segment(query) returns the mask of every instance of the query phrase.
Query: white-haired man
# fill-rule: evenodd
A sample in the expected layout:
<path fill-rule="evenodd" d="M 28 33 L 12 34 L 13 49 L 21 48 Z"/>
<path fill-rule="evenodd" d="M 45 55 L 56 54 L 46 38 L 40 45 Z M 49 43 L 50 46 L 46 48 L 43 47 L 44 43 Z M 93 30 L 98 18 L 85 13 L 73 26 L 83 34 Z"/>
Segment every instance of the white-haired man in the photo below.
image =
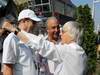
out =
<path fill-rule="evenodd" d="M 3 66 L 3 75 L 36 75 L 36 71 L 34 61 L 34 57 L 32 53 L 32 49 L 25 45 L 14 33 L 10 33 L 4 41 L 3 48 L 3 56 L 2 60 Z M 18 28 L 25 34 L 29 37 L 31 37 L 32 34 L 31 33 L 36 24 L 36 22 L 40 21 L 41 19 L 36 16 L 34 12 L 35 11 L 33 11 L 29 9 L 25 9 L 23 10 L 19 13 L 18 20 Z M 7 25 L 7 22 L 6 23 Z"/>

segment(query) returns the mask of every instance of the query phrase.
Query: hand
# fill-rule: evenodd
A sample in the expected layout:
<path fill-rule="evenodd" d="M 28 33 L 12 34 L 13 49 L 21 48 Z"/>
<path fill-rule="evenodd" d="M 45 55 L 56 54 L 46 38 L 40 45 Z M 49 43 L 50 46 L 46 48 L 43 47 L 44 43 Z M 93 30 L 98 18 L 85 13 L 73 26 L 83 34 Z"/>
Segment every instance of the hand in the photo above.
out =
<path fill-rule="evenodd" d="M 17 29 L 15 28 L 14 27 L 11 23 L 10 21 L 5 21 L 2 26 L 2 28 L 8 31 L 13 32 Z"/>

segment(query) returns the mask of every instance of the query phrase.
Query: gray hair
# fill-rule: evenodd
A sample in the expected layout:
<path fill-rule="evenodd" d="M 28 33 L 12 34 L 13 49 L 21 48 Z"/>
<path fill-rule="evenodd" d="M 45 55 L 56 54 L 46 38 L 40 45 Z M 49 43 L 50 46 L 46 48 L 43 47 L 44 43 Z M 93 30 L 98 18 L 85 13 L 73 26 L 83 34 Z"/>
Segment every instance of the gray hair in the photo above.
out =
<path fill-rule="evenodd" d="M 48 21 L 51 20 L 56 20 L 58 19 L 54 16 L 51 16 L 50 18 L 49 16 L 46 22 L 46 28 L 48 28 Z"/>
<path fill-rule="evenodd" d="M 81 42 L 80 37 L 81 37 L 83 32 L 82 28 L 81 28 L 79 23 L 74 21 L 70 21 L 66 23 L 65 23 L 63 27 L 63 31 L 66 32 L 68 32 L 75 42 L 79 44 Z"/>

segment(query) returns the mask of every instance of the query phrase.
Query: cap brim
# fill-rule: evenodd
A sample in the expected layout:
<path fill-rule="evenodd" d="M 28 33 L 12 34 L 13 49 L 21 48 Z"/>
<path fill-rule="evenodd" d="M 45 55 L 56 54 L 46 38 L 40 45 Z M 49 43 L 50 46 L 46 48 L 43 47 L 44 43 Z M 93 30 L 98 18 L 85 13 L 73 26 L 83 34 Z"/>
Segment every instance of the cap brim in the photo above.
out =
<path fill-rule="evenodd" d="M 38 21 L 36 22 L 41 21 L 41 19 L 37 17 L 33 17 L 35 18 L 30 18 L 34 21 Z"/>

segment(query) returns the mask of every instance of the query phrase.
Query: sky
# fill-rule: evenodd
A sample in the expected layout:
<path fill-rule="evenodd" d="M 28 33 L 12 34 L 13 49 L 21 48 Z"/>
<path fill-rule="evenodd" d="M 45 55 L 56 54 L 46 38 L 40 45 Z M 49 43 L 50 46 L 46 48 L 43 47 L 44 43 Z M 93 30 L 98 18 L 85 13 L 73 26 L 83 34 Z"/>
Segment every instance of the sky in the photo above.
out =
<path fill-rule="evenodd" d="M 99 29 L 100 29 L 100 2 L 99 3 L 95 3 L 95 15 L 94 15 L 95 17 L 94 17 L 94 21 L 95 21 L 95 28 L 99 26 Z M 93 3 L 92 2 L 93 2 L 93 0 L 71 0 L 73 4 L 75 4 L 76 6 L 79 6 L 79 5 L 85 5 L 85 4 L 88 4 L 90 8 L 92 9 L 92 5 Z M 100 1 L 100 0 L 99 0 Z"/>

